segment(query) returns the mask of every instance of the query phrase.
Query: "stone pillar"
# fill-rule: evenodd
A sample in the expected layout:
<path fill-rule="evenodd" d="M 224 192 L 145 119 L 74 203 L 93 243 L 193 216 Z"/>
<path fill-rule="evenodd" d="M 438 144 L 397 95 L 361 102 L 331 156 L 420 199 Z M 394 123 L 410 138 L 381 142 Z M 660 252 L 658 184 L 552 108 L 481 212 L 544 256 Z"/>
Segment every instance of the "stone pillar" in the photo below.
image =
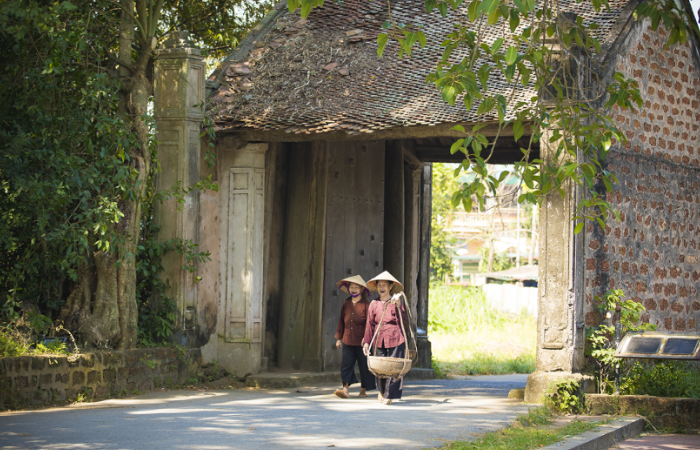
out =
<path fill-rule="evenodd" d="M 154 112 L 156 121 L 158 145 L 158 157 L 161 169 L 155 185 L 159 191 L 171 191 L 180 187 L 192 186 L 200 180 L 200 132 L 203 119 L 203 112 L 205 63 L 200 50 L 192 47 L 185 31 L 166 41 L 162 49 L 156 50 L 155 77 L 155 99 Z M 164 256 L 162 278 L 171 285 L 167 294 L 177 302 L 177 319 L 174 338 L 178 343 L 185 345 L 195 345 L 197 322 L 197 288 L 193 274 L 183 270 L 184 256 L 173 250 Z M 194 191 L 184 196 L 184 204 L 172 197 L 154 206 L 154 219 L 160 229 L 158 238 L 160 242 L 176 239 L 198 243 L 199 193 Z"/>
<path fill-rule="evenodd" d="M 582 382 L 585 391 L 589 391 L 593 386 L 592 379 L 579 373 L 583 364 L 584 325 L 583 318 L 583 295 L 580 272 L 583 254 L 581 246 L 583 235 L 575 237 L 574 228 L 576 224 L 573 220 L 577 203 L 577 189 L 569 183 L 565 188 L 565 199 L 557 192 L 550 193 L 543 201 L 540 212 L 539 225 L 540 232 L 539 285 L 536 372 L 529 376 L 524 401 L 531 403 L 541 402 L 543 395 L 549 391 L 554 383 L 567 378 Z M 550 148 L 542 148 L 545 158 L 551 157 L 557 146 L 553 143 Z M 548 135 L 545 135 L 541 142 L 549 142 Z"/>
<path fill-rule="evenodd" d="M 420 246 L 418 284 L 417 319 L 417 334 L 418 356 L 416 367 L 430 369 L 432 357 L 431 344 L 428 338 L 428 319 L 429 297 L 430 267 L 431 224 L 432 198 L 432 163 L 426 163 L 422 169 L 421 184 L 420 229 Z"/>

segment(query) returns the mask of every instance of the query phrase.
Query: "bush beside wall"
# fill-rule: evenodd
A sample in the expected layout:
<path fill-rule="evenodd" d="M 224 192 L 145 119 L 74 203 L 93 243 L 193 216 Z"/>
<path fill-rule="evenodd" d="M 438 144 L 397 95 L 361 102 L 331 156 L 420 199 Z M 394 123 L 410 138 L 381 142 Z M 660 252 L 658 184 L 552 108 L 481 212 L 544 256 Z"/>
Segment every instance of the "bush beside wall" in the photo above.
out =
<path fill-rule="evenodd" d="M 594 415 L 604 414 L 623 415 L 631 415 L 635 414 L 644 416 L 657 431 L 665 431 L 682 432 L 688 434 L 700 434 L 700 399 L 682 398 L 655 397 L 644 395 L 627 395 L 585 394 L 585 407 L 586 413 Z"/>
<path fill-rule="evenodd" d="M 107 351 L 67 356 L 25 356 L 0 359 L 0 409 L 18 409 L 33 406 L 80 400 L 98 400 L 117 395 L 131 394 L 163 387 L 173 387 L 184 383 L 195 377 L 203 364 L 200 349 L 151 348 L 120 351 Z"/>

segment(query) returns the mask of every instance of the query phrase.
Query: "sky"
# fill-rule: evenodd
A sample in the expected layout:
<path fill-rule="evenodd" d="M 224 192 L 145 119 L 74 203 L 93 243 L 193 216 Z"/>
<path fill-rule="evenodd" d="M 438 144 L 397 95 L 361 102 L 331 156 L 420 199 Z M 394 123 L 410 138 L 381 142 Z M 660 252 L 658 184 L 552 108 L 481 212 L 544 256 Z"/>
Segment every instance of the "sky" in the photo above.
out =
<path fill-rule="evenodd" d="M 691 5 L 694 13 L 694 16 L 697 23 L 698 19 L 698 16 L 697 11 L 698 13 L 698 8 L 700 8 L 700 0 L 690 0 Z"/>

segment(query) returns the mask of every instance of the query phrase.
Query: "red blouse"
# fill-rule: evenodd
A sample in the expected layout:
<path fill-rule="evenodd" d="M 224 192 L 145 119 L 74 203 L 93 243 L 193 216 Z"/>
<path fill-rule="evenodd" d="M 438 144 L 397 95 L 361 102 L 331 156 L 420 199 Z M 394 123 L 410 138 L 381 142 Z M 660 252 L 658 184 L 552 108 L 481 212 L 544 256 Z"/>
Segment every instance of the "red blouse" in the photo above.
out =
<path fill-rule="evenodd" d="M 367 312 L 370 306 L 369 300 L 361 299 L 355 303 L 352 302 L 352 297 L 348 297 L 343 304 L 341 308 L 341 312 L 335 337 L 337 339 L 341 339 L 347 345 L 358 346 L 362 346 L 362 339 L 365 334 L 365 326 L 367 318 Z"/>
<path fill-rule="evenodd" d="M 390 348 L 395 347 L 405 342 L 399 316 L 395 304 L 389 303 L 384 314 L 383 323 L 379 334 L 377 337 L 377 347 L 384 348 Z M 375 300 L 370 304 L 367 319 L 363 344 L 370 343 L 381 318 L 385 302 L 380 300 Z M 404 319 L 406 316 L 404 307 L 401 303 L 401 314 Z"/>

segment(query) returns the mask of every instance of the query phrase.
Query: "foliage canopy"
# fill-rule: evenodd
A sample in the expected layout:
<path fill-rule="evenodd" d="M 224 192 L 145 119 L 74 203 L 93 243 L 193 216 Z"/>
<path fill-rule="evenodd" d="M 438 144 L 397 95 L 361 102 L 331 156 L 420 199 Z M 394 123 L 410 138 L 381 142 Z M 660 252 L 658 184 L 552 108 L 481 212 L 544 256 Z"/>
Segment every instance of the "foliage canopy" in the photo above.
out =
<path fill-rule="evenodd" d="M 167 337 L 171 333 L 174 311 L 157 276 L 163 252 L 177 250 L 186 255 L 186 270 L 192 269 L 190 261 L 206 259 L 186 242 L 158 243 L 151 215 L 153 202 L 158 200 L 152 180 L 159 170 L 153 122 L 148 112 L 153 90 L 154 49 L 177 30 L 188 29 L 193 40 L 216 57 L 236 46 L 241 38 L 268 10 L 272 2 L 239 0 L 176 2 L 171 1 L 113 0 L 37 2 L 33 0 L 9 0 L 0 4 L 0 47 L 7 61 L 0 68 L 0 97 L 4 107 L 0 112 L 0 265 L 0 321 L 15 323 L 22 313 L 45 318 L 35 322 L 37 335 L 46 332 L 52 320 L 59 317 L 79 332 L 95 328 L 99 332 L 82 336 L 89 344 L 133 346 L 136 342 L 137 315 L 142 328 L 141 341 L 149 344 Z M 168 196 L 193 187 L 176 185 Z"/>

